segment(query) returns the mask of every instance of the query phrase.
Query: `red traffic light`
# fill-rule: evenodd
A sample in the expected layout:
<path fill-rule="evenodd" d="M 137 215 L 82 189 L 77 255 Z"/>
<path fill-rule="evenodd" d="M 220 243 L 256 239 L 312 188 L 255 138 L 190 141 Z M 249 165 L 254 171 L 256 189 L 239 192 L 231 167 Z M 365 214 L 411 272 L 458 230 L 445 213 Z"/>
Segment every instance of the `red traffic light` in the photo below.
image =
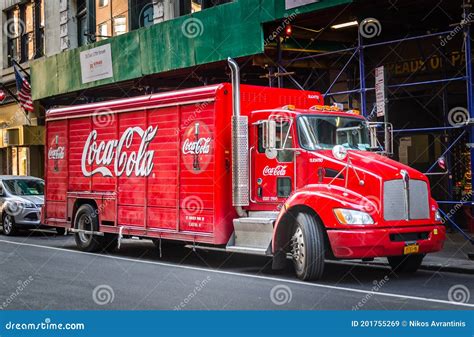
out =
<path fill-rule="evenodd" d="M 289 37 L 291 36 L 293 31 L 292 32 L 292 27 L 291 25 L 287 25 L 285 29 L 285 34 L 288 38 Z"/>

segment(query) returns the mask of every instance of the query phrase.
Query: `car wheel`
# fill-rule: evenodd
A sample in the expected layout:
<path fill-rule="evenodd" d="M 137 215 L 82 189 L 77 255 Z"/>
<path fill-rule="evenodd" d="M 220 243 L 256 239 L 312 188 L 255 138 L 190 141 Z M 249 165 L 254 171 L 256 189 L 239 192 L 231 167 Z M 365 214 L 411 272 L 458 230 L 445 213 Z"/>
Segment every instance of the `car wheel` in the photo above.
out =
<path fill-rule="evenodd" d="M 296 226 L 291 241 L 291 253 L 296 274 L 298 278 L 307 281 L 320 279 L 323 275 L 325 263 L 325 243 L 323 229 L 315 217 L 307 213 L 299 213 L 296 219 Z"/>
<path fill-rule="evenodd" d="M 102 249 L 104 241 L 104 238 L 100 236 L 86 233 L 82 232 L 83 231 L 98 231 L 99 226 L 97 214 L 96 213 L 94 207 L 88 204 L 83 204 L 78 210 L 75 217 L 74 225 L 75 229 L 81 230 L 81 232 L 75 233 L 75 241 L 78 248 L 83 251 L 88 252 L 96 252 Z"/>
<path fill-rule="evenodd" d="M 416 255 L 397 256 L 387 257 L 389 263 L 393 271 L 397 273 L 415 273 L 419 268 L 422 262 L 425 255 L 423 254 L 414 254 Z"/>
<path fill-rule="evenodd" d="M 13 216 L 9 214 L 5 214 L 3 217 L 2 221 L 3 231 L 4 235 L 8 236 L 12 236 L 16 234 L 17 232 L 17 227 Z"/>

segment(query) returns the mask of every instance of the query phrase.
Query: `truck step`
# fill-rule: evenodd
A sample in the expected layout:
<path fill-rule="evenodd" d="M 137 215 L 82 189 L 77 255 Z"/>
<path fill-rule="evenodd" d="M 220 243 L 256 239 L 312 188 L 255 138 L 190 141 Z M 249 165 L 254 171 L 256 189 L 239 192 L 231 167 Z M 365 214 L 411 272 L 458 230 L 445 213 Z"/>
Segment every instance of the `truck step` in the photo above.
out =
<path fill-rule="evenodd" d="M 234 227 L 234 232 L 227 245 L 226 250 L 234 252 L 262 255 L 268 255 L 271 251 L 270 246 L 273 235 L 273 225 L 275 221 L 275 218 L 263 217 L 248 217 L 242 218 L 234 219 L 233 223 Z"/>
<path fill-rule="evenodd" d="M 227 246 L 226 249 L 227 252 L 239 253 L 246 254 L 254 255 L 269 256 L 267 249 L 249 247 L 233 246 Z"/>

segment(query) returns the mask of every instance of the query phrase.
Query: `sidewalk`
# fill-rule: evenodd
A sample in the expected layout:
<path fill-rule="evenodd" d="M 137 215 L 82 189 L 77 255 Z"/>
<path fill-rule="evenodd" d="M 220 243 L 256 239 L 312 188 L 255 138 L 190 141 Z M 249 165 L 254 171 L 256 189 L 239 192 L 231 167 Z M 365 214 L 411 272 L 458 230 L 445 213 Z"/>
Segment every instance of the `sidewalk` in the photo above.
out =
<path fill-rule="evenodd" d="M 420 269 L 439 271 L 463 273 L 470 274 L 474 274 L 474 260 L 469 259 L 468 254 L 474 253 L 474 246 L 460 234 L 456 232 L 457 233 L 448 233 L 444 247 L 442 251 L 435 253 L 428 254 L 424 259 Z M 387 265 L 387 260 L 384 258 L 377 258 L 373 261 L 369 262 L 363 262 L 363 263 L 379 265 Z"/>
<path fill-rule="evenodd" d="M 424 260 L 422 266 L 423 269 L 449 271 L 474 274 L 474 260 L 469 259 L 468 254 L 474 253 L 474 245 L 472 244 L 460 234 L 456 232 L 457 233 L 448 233 L 446 241 L 443 250 L 439 252 L 427 255 Z M 470 233 L 472 237 L 474 234 Z"/>

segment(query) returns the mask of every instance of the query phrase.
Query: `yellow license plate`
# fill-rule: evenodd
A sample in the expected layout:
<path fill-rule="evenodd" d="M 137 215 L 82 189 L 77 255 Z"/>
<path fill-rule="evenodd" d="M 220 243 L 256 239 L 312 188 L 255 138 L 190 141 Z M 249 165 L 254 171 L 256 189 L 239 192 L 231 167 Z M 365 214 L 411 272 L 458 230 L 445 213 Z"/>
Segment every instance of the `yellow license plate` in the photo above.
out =
<path fill-rule="evenodd" d="M 413 245 L 408 245 L 404 247 L 404 255 L 412 254 L 420 252 L 419 251 L 419 245 L 415 244 L 411 244 Z"/>

